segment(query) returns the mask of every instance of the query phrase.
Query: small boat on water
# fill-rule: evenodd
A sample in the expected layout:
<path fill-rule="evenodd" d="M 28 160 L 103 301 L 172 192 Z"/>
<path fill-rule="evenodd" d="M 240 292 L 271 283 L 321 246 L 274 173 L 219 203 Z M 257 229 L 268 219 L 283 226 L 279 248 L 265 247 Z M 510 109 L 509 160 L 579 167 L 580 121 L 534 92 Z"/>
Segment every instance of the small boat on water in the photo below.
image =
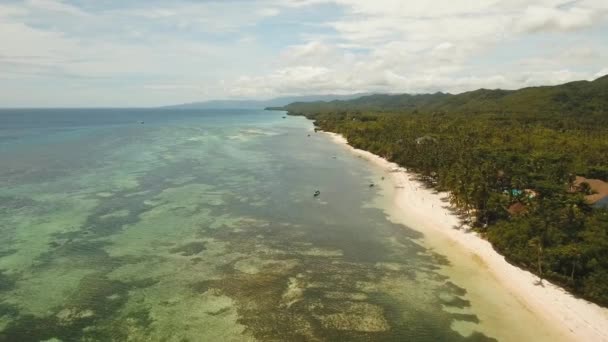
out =
<path fill-rule="evenodd" d="M 318 197 L 320 195 L 320 191 L 318 190 L 317 189 L 314 193 L 313 197 Z"/>

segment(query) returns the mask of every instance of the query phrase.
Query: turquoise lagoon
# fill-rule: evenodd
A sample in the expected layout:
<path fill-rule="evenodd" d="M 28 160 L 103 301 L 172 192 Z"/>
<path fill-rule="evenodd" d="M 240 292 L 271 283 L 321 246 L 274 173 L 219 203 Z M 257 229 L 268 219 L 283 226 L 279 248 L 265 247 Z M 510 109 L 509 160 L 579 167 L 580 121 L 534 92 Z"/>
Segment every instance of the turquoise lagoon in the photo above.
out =
<path fill-rule="evenodd" d="M 282 112 L 111 109 L 59 110 L 1 110 L 0 120 L 0 341 L 492 341 L 494 337 L 482 334 L 474 327 L 482 325 L 467 297 L 467 290 L 456 285 L 442 270 L 448 263 L 447 258 L 425 247 L 420 233 L 389 221 L 384 211 L 376 204 L 380 189 L 368 187 L 369 182 L 383 182 L 367 163 L 312 129 L 312 123 L 302 118 L 284 117 Z M 460 322 L 473 327 L 466 335 L 455 331 Z M 312 197 L 317 188 L 322 196 Z"/>

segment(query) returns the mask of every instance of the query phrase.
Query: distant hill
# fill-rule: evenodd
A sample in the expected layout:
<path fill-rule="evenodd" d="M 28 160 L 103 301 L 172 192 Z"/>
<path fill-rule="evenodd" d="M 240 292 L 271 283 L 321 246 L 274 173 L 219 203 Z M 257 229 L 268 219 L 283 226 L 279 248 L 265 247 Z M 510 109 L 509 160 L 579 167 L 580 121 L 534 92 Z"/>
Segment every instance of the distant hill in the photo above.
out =
<path fill-rule="evenodd" d="M 343 95 L 317 95 L 303 96 L 281 97 L 265 100 L 215 100 L 167 106 L 162 108 L 187 109 L 263 109 L 267 107 L 281 107 L 294 102 L 332 101 L 333 100 L 351 100 L 365 95 L 367 94 L 361 94 Z"/>
<path fill-rule="evenodd" d="M 316 129 L 340 134 L 355 148 L 371 152 L 405 168 L 419 180 L 436 190 L 449 192 L 450 203 L 469 226 L 481 233 L 509 263 L 535 273 L 540 278 L 554 282 L 582 297 L 608 307 L 608 197 L 602 187 L 608 180 L 608 75 L 592 81 L 578 81 L 555 86 L 530 87 L 518 90 L 495 90 L 481 89 L 460 94 L 384 95 L 363 96 L 354 100 L 304 103 L 298 102 L 284 107 L 292 115 L 303 115 L 313 120 Z"/>
<path fill-rule="evenodd" d="M 577 81 L 555 86 L 530 87 L 517 90 L 497 90 L 481 89 L 454 95 L 446 93 L 412 95 L 408 94 L 394 95 L 371 95 L 349 100 L 319 101 L 306 103 L 302 101 L 291 103 L 283 108 L 294 114 L 346 111 L 382 111 L 386 112 L 405 111 L 476 113 L 496 113 L 541 114 L 545 113 L 556 114 L 597 114 L 608 113 L 608 75 L 591 82 L 587 81 Z"/>

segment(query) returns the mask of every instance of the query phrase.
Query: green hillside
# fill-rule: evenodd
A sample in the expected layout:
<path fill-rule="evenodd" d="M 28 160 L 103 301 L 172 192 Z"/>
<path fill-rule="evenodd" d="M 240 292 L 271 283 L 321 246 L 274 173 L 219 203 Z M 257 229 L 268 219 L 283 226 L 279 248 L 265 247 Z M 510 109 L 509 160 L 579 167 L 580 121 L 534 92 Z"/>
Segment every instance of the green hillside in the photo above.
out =
<path fill-rule="evenodd" d="M 295 114 L 300 113 L 342 111 L 346 110 L 369 111 L 411 111 L 469 113 L 531 114 L 535 115 L 546 114 L 563 114 L 567 115 L 590 114 L 590 115 L 608 113 L 608 75 L 591 82 L 585 81 L 573 82 L 555 86 L 531 87 L 513 91 L 480 89 L 455 95 L 442 93 L 414 95 L 405 94 L 401 95 L 372 95 L 346 101 L 316 102 L 295 102 L 284 108 Z"/>
<path fill-rule="evenodd" d="M 382 156 L 417 173 L 428 186 L 450 193 L 450 200 L 465 220 L 490 241 L 510 262 L 560 284 L 577 294 L 603 305 L 608 305 L 608 210 L 587 200 L 592 193 L 586 183 L 575 184 L 576 175 L 608 182 L 608 76 L 591 82 L 583 81 L 554 86 L 527 88 L 515 91 L 493 90 L 480 90 L 454 95 L 440 93 L 423 95 L 371 95 L 348 101 L 340 101 L 290 104 L 286 108 L 291 115 L 304 115 L 313 120 L 318 128 L 344 135 L 353 146 Z"/>

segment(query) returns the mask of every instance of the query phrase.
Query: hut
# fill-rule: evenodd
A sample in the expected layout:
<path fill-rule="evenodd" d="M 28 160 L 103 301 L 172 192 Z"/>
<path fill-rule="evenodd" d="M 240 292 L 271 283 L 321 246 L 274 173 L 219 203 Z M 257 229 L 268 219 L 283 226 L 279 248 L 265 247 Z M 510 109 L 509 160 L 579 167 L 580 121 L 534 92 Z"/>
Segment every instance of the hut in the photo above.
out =
<path fill-rule="evenodd" d="M 608 209 L 608 196 L 605 196 L 593 204 L 593 207 L 599 209 Z"/>
<path fill-rule="evenodd" d="M 577 176 L 574 182 L 574 189 L 577 191 L 586 187 L 583 183 L 587 184 L 590 191 L 585 197 L 588 203 L 594 205 L 601 201 L 606 201 L 606 197 L 608 196 L 608 183 L 598 179 L 589 179 L 579 176 Z"/>
<path fill-rule="evenodd" d="M 515 202 L 509 206 L 507 210 L 511 216 L 515 216 L 520 215 L 526 212 L 527 210 L 526 206 L 520 202 Z"/>

